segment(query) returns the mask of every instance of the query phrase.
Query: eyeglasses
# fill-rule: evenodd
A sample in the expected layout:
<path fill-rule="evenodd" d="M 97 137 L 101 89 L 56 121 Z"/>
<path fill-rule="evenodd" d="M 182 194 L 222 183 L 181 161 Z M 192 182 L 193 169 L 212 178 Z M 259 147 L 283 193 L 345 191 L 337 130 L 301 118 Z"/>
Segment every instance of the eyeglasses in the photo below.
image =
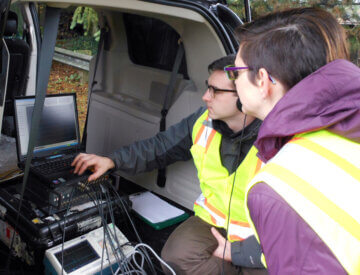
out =
<path fill-rule="evenodd" d="M 232 65 L 229 65 L 224 67 L 224 70 L 229 80 L 231 80 L 235 81 L 238 77 L 239 76 L 239 72 L 238 71 L 247 69 L 250 70 L 252 70 L 248 67 L 236 67 Z M 271 82 L 272 82 L 275 86 L 276 82 L 270 74 L 269 73 L 268 76 Z"/>
<path fill-rule="evenodd" d="M 225 89 L 217 88 L 211 85 L 209 85 L 207 79 L 205 82 L 206 86 L 209 91 L 210 94 L 212 98 L 214 98 L 216 93 L 223 92 L 228 92 L 237 93 L 237 90 L 235 89 Z"/>
<path fill-rule="evenodd" d="M 232 65 L 228 65 L 224 67 L 224 70 L 229 80 L 233 80 L 233 81 L 237 79 L 239 75 L 239 72 L 237 71 L 249 69 L 249 67 L 236 67 Z"/>

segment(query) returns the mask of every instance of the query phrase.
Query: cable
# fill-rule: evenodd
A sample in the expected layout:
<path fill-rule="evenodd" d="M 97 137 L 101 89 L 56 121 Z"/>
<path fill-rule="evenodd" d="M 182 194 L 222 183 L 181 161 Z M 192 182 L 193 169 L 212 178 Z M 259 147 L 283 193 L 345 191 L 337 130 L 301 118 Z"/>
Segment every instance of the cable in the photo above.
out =
<path fill-rule="evenodd" d="M 64 252 L 63 254 L 64 250 L 65 233 L 66 231 L 66 218 L 69 212 L 72 200 L 73 195 L 75 191 L 75 186 L 73 186 L 71 191 L 70 196 L 68 200 L 68 203 L 66 211 L 64 216 L 63 225 L 63 233 L 62 240 L 61 257 L 61 265 L 62 267 L 61 274 L 63 274 L 63 270 Z M 61 201 L 60 199 L 59 202 Z"/>
<path fill-rule="evenodd" d="M 224 248 L 223 252 L 222 263 L 222 270 L 221 274 L 224 275 L 225 261 L 225 254 L 227 243 L 227 237 L 229 226 L 230 220 L 231 206 L 232 198 L 234 187 L 236 176 L 238 168 L 241 164 L 239 164 L 234 173 L 234 176 L 231 189 L 229 202 L 228 207 L 228 211 L 226 229 L 226 235 Z M 240 159 L 242 143 L 246 121 L 247 115 L 245 115 L 243 123 L 243 127 L 241 132 L 239 148 L 239 152 L 236 159 L 236 163 L 238 163 L 239 159 Z"/>
<path fill-rule="evenodd" d="M 139 243 L 143 243 L 137 231 L 133 221 L 132 220 L 124 204 L 123 200 L 119 195 L 114 187 L 111 183 L 107 182 L 107 183 L 113 191 L 116 196 L 121 204 L 121 205 L 125 212 L 131 224 L 134 231 L 139 242 Z M 146 251 L 144 251 L 145 257 L 147 258 L 152 274 L 157 274 L 155 270 L 155 267 L 151 264 L 151 260 L 149 255 L 148 255 Z"/>
<path fill-rule="evenodd" d="M 128 212 L 123 200 L 118 193 L 114 187 L 110 182 L 106 182 L 107 185 L 111 188 L 117 199 L 116 202 L 119 207 L 123 209 L 127 216 L 129 220 L 137 238 L 140 244 L 142 241 L 132 220 Z M 151 261 L 151 259 L 147 252 L 145 250 L 144 252 L 144 256 L 149 264 L 150 270 L 152 274 L 157 274 L 156 270 Z M 120 201 L 120 205 L 119 203 Z"/>
<path fill-rule="evenodd" d="M 117 192 L 112 184 L 108 183 L 108 184 L 111 188 L 115 194 L 121 204 L 121 205 L 129 220 L 133 228 L 137 238 L 140 244 L 142 241 L 137 231 L 133 221 L 132 220 L 127 210 L 125 205 L 124 204 L 123 200 Z"/>
<path fill-rule="evenodd" d="M 124 271 L 126 270 L 130 271 L 130 267 L 128 265 L 126 256 L 120 248 L 121 246 L 118 238 L 117 233 L 114 226 L 113 232 L 110 231 L 112 230 L 108 230 L 108 234 L 111 238 L 111 240 L 115 240 L 117 246 L 115 250 L 115 252 L 117 251 L 119 252 L 121 257 L 121 261 L 117 259 L 119 266 L 123 266 L 125 263 L 125 267 L 123 273 L 128 271 Z M 111 222 L 114 225 L 115 225 L 115 221 L 113 213 L 111 198 L 110 197 L 107 188 L 106 188 L 101 185 L 100 186 L 100 187 L 105 195 L 106 199 L 106 203 L 108 207 L 108 212 L 110 216 Z"/>
<path fill-rule="evenodd" d="M 113 274 L 138 274 L 145 275 L 147 274 L 144 268 L 146 263 L 146 270 L 148 267 L 153 274 L 157 274 L 151 258 L 145 248 L 148 248 L 162 264 L 168 268 L 172 274 L 176 273 L 156 254 L 152 248 L 145 244 L 136 245 L 133 253 L 129 255 L 125 255 L 123 247 L 129 244 L 129 242 L 121 244 L 123 241 L 118 232 L 115 225 L 114 207 L 113 202 L 121 209 L 123 209 L 128 217 L 135 231 L 136 229 L 134 224 L 131 219 L 124 201 L 116 191 L 109 181 L 105 181 L 105 184 L 90 184 L 78 186 L 74 186 L 69 197 L 66 211 L 64 216 L 62 229 L 63 229 L 61 254 L 62 275 L 64 268 L 64 248 L 66 229 L 66 219 L 69 214 L 72 201 L 76 189 L 82 187 L 81 190 L 84 191 L 97 208 L 103 227 L 103 242 L 101 260 L 101 275 L 103 271 L 104 257 L 106 255 L 109 266 L 109 271 Z M 117 269 L 115 271 L 113 265 L 114 259 L 118 265 Z M 136 231 L 137 236 L 140 240 L 140 237 Z M 110 184 L 111 189 L 107 188 Z M 110 219 L 111 223 L 106 222 Z M 135 258 L 139 255 L 139 259 Z M 108 225 L 113 224 L 113 227 Z M 132 261 L 128 259 L 134 259 Z M 113 195 L 115 199 L 113 200 Z"/>
<path fill-rule="evenodd" d="M 106 237 L 104 236 L 108 235 L 107 230 L 107 219 L 104 215 L 103 208 L 103 204 L 104 204 L 102 199 L 101 192 L 99 192 L 100 196 L 99 197 L 101 198 L 97 198 L 97 193 L 93 186 L 92 185 L 88 185 L 86 189 L 87 192 L 90 188 L 95 195 L 95 199 L 98 203 L 100 201 L 101 203 L 101 207 L 99 203 L 96 204 L 97 208 L 98 208 L 98 212 L 101 218 L 103 229 L 104 239 L 102 251 L 104 251 L 105 250 L 109 264 L 110 264 L 110 260 L 108 247 L 107 246 Z M 110 238 L 108 237 L 111 248 L 117 261 L 118 261 L 117 256 L 114 249 L 112 244 Z M 102 255 L 101 264 L 103 264 L 103 257 L 104 253 L 102 252 Z M 91 197 L 90 193 L 87 194 Z M 110 267 L 110 268 L 112 272 L 111 264 Z M 102 270 L 101 268 L 101 272 L 102 274 Z"/>
<path fill-rule="evenodd" d="M 131 255 L 133 260 L 135 264 L 140 270 L 141 273 L 139 274 L 146 274 L 146 273 L 143 268 L 144 262 L 144 258 L 145 256 L 143 252 L 139 248 L 143 246 L 144 247 L 150 250 L 157 259 L 167 268 L 168 268 L 171 273 L 171 274 L 176 275 L 175 271 L 162 259 L 158 256 L 156 252 L 148 245 L 144 243 L 140 243 L 136 245 L 135 245 L 134 249 L 135 249 L 134 253 Z M 136 253 L 137 254 L 139 254 L 143 257 L 141 258 L 142 262 L 141 265 L 138 264 L 135 258 Z M 116 275 L 119 274 L 120 266 L 115 273 Z M 134 272 L 136 271 L 135 269 Z"/>
<path fill-rule="evenodd" d="M 139 251 L 141 252 L 143 256 L 143 260 L 147 260 L 146 261 L 148 264 L 151 270 L 152 274 L 156 274 L 154 275 L 158 274 L 156 272 L 152 261 L 146 250 L 142 250 L 144 251 Z M 136 262 L 136 261 L 133 257 L 134 262 Z"/>
<path fill-rule="evenodd" d="M 152 265 L 151 266 L 151 261 L 148 256 L 146 252 L 144 256 L 148 258 L 148 262 L 150 263 L 150 267 L 153 273 L 153 274 L 157 274 L 156 273 Z M 121 199 L 115 189 L 114 192 L 119 198 L 125 211 L 127 214 L 127 210 L 123 203 L 122 197 Z M 111 204 L 109 204 L 110 214 L 111 215 L 112 223 L 115 224 L 113 216 L 112 212 L 113 213 Z M 108 189 L 103 188 L 101 185 L 99 186 L 103 189 L 105 189 L 105 196 L 109 196 Z M 133 270 L 134 268 L 131 263 L 128 263 Z M 113 189 L 114 189 L 110 182 L 109 184 Z M 108 198 L 107 201 L 110 201 L 110 198 Z M 115 236 L 115 238 L 117 238 L 116 234 Z M 118 243 L 118 247 L 120 247 L 119 245 Z M 125 254 L 124 257 L 125 259 Z M 114 232 L 116 233 L 116 231 Z"/>
<path fill-rule="evenodd" d="M 105 247 L 107 252 L 107 247 L 108 243 L 109 243 L 115 259 L 118 264 L 122 274 L 128 274 L 131 272 L 131 268 L 134 269 L 132 265 L 128 263 L 127 258 L 121 249 L 120 250 L 121 246 L 117 234 L 115 227 L 111 230 L 107 223 L 107 217 L 106 219 L 103 212 L 105 207 L 100 207 L 99 210 L 103 222 L 104 238 L 106 241 L 105 234 L 109 242 L 104 242 L 103 248 Z M 102 194 L 106 195 L 105 196 L 105 203 L 107 206 L 108 212 L 107 210 L 106 216 L 110 215 L 111 223 L 115 226 L 115 221 L 113 213 L 112 202 L 107 188 L 101 185 L 97 186 L 99 189 L 100 198 L 102 201 Z M 110 268 L 112 273 L 114 274 L 114 271 L 112 270 L 112 266 L 109 261 Z M 114 245 L 114 240 L 116 244 L 116 248 Z M 109 255 L 108 258 L 109 260 Z"/>
<path fill-rule="evenodd" d="M 115 227 L 112 229 L 114 229 L 112 233 L 108 226 L 107 221 L 107 217 L 106 217 L 104 221 L 106 221 L 106 222 L 103 227 L 104 228 L 104 232 L 106 235 L 116 260 L 119 265 L 124 270 L 121 272 L 127 272 L 129 269 L 126 262 L 126 258 L 123 252 L 123 251 L 118 249 L 120 246 L 116 233 Z M 106 189 L 100 186 L 102 190 L 102 193 L 104 193 L 106 197 L 105 202 L 108 206 L 107 216 L 109 215 L 111 220 L 112 224 L 115 225 L 114 216 L 113 218 L 112 208 L 110 207 L 111 201 L 110 203 L 109 199 L 106 194 L 107 194 Z M 111 265 L 110 267 L 112 274 L 114 274 L 114 270 L 113 272 L 112 267 Z M 115 240 L 117 247 L 115 247 L 113 241 Z M 120 252 L 120 259 L 118 254 L 117 252 L 118 250 Z M 107 246 L 107 242 L 104 242 L 106 246 Z"/>
<path fill-rule="evenodd" d="M 143 268 L 144 262 L 144 254 L 140 252 L 135 250 L 133 254 L 132 255 L 133 260 L 135 265 L 143 272 L 145 272 Z M 142 262 L 141 260 L 141 265 L 138 264 L 135 258 L 136 254 L 140 254 L 141 258 Z"/>
<path fill-rule="evenodd" d="M 144 243 L 140 243 L 135 246 L 135 250 L 139 247 L 143 246 L 151 251 L 156 258 L 167 268 L 168 268 L 170 272 L 174 275 L 176 275 L 175 271 L 162 259 L 158 256 L 154 250 L 148 245 Z"/>
<path fill-rule="evenodd" d="M 103 220 L 103 213 L 99 213 L 99 215 L 101 214 L 102 221 L 103 227 L 103 242 L 102 251 L 101 262 L 101 266 L 100 271 L 101 269 L 101 275 L 102 275 L 103 269 L 104 255 L 105 249 L 106 247 L 106 253 L 108 254 L 107 248 L 106 245 L 106 240 L 104 225 L 105 224 Z M 100 208 L 97 210 L 100 211 Z M 106 219 L 105 216 L 104 218 Z M 109 257 L 108 260 L 109 262 Z"/>

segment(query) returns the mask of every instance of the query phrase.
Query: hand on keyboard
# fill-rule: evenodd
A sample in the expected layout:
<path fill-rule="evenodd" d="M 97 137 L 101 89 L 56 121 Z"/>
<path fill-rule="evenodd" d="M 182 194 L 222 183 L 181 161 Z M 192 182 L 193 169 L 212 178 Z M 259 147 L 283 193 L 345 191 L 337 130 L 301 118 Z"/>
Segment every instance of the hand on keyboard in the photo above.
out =
<path fill-rule="evenodd" d="M 74 173 L 81 175 L 88 169 L 92 170 L 93 174 L 89 176 L 88 181 L 96 180 L 99 177 L 107 171 L 115 167 L 115 163 L 109 158 L 100 156 L 93 154 L 89 154 L 79 153 L 71 164 L 71 166 L 75 166 Z"/>

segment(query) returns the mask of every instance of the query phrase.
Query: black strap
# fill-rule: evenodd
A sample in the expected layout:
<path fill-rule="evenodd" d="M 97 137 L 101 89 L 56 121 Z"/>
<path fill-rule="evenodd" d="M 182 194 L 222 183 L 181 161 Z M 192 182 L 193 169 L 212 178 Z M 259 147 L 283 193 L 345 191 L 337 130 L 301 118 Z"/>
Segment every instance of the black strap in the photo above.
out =
<path fill-rule="evenodd" d="M 34 107 L 32 117 L 27 156 L 24 173 L 22 192 L 23 193 L 27 179 L 30 166 L 33 155 L 33 152 L 38 135 L 38 129 L 42 112 L 47 89 L 55 46 L 61 9 L 55 8 L 51 8 L 47 7 L 46 9 L 44 29 L 43 36 L 43 42 L 41 46 L 40 56 L 40 60 L 38 66 L 37 88 Z"/>
<path fill-rule="evenodd" d="M 165 131 L 166 129 L 166 117 L 171 103 L 172 103 L 177 75 L 183 58 L 184 52 L 183 42 L 179 41 L 179 45 L 176 56 L 169 82 L 165 95 L 164 103 L 161 112 L 160 128 L 160 132 Z M 166 182 L 166 168 L 158 169 L 157 184 L 160 187 L 164 187 Z"/>
<path fill-rule="evenodd" d="M 33 157 L 33 152 L 38 135 L 38 129 L 43 108 L 47 88 L 48 84 L 56 40 L 61 9 L 46 7 L 45 20 L 43 36 L 43 42 L 41 46 L 40 57 L 38 66 L 38 71 L 35 102 L 32 117 L 27 156 L 24 171 L 23 181 L 21 188 L 20 199 L 14 229 L 16 232 L 17 227 L 20 210 L 21 210 L 24 193 L 28 177 L 31 161 Z M 14 236 L 11 241 L 10 250 L 11 251 L 14 240 Z"/>
<path fill-rule="evenodd" d="M 88 96 L 88 104 L 85 123 L 84 127 L 82 140 L 81 145 L 82 149 L 85 150 L 86 148 L 87 128 L 88 119 L 91 95 L 94 87 L 97 83 L 97 81 L 95 80 L 98 67 L 98 64 L 103 47 L 105 51 L 109 49 L 108 40 L 108 33 L 109 35 L 108 27 L 106 24 L 105 27 L 101 28 L 100 36 L 100 40 L 99 40 L 97 53 L 96 57 L 94 70 L 92 78 L 92 82 L 89 89 Z"/>

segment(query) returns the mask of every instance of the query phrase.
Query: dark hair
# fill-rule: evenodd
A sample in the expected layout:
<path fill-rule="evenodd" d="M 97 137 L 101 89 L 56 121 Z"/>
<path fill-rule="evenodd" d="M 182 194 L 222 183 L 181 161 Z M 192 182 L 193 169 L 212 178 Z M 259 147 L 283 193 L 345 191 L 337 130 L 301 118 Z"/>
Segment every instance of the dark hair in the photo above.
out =
<path fill-rule="evenodd" d="M 289 89 L 307 76 L 326 64 L 336 59 L 349 59 L 349 54 L 346 39 L 345 31 L 331 14 L 324 10 L 317 8 L 296 8 L 269 14 L 253 22 L 244 25 L 237 29 L 237 33 L 240 43 L 241 57 L 247 66 L 251 67 L 250 79 L 254 82 L 259 69 L 264 68 L 274 77 L 278 79 L 282 83 Z"/>
<path fill-rule="evenodd" d="M 236 55 L 237 54 L 231 54 L 224 57 L 222 57 L 212 62 L 208 67 L 208 71 L 210 74 L 214 72 L 215 71 L 223 71 L 225 66 L 229 65 L 233 65 L 235 61 Z"/>

